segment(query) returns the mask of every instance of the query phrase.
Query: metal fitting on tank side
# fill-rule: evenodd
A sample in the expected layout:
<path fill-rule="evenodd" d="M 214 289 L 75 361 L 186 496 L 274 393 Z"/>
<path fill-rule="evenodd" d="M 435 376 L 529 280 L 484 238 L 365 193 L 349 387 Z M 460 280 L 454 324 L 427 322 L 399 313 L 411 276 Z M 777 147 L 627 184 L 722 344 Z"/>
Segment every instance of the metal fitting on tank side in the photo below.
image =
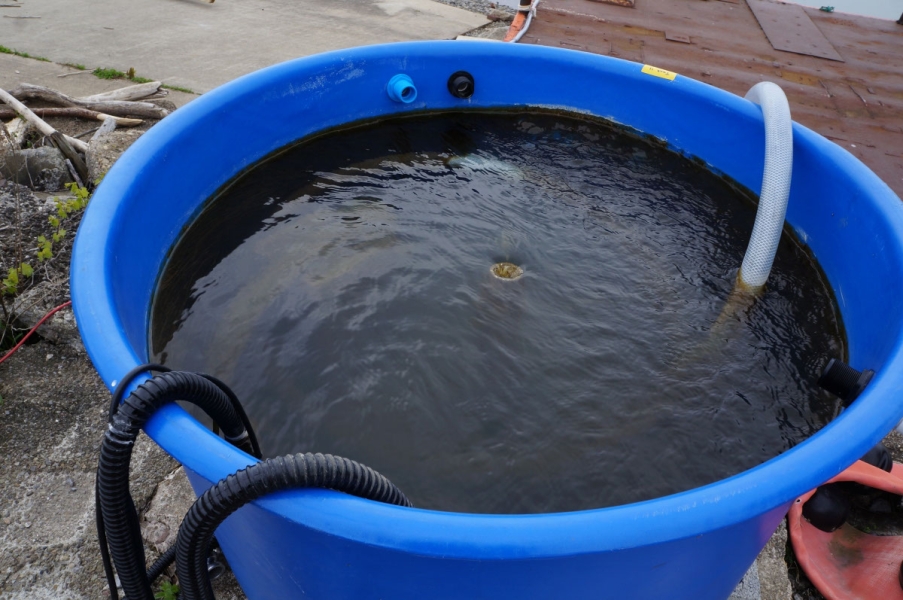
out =
<path fill-rule="evenodd" d="M 394 101 L 408 104 L 414 101 L 417 96 L 417 91 L 412 80 L 408 75 L 402 74 L 397 74 L 389 80 L 386 90 L 390 98 Z"/>

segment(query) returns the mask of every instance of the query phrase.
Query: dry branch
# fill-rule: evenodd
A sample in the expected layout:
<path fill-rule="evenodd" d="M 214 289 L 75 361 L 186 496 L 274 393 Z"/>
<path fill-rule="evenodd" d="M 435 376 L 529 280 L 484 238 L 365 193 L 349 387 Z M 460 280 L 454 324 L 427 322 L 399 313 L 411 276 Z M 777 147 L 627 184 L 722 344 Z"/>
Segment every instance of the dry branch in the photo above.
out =
<path fill-rule="evenodd" d="M 150 118 L 160 119 L 168 115 L 169 111 L 151 103 L 126 101 L 88 101 L 71 97 L 46 87 L 23 83 L 17 88 L 8 93 L 18 100 L 29 99 L 36 99 L 66 107 L 81 107 L 111 115 L 127 117 Z"/>
<path fill-rule="evenodd" d="M 77 140 L 54 130 L 49 136 L 53 143 L 62 153 L 69 162 L 73 165 L 74 169 L 80 176 L 83 181 L 88 181 L 88 171 L 87 166 L 83 158 L 73 148 L 68 140 L 73 140 L 82 144 L 81 140 Z"/>
<path fill-rule="evenodd" d="M 132 101 L 156 95 L 161 91 L 166 96 L 166 91 L 160 89 L 161 82 L 149 82 L 140 84 L 133 85 L 89 96 L 79 98 L 78 100 L 89 102 L 124 101 Z"/>
<path fill-rule="evenodd" d="M 112 116 L 104 113 L 79 107 L 65 107 L 61 108 L 35 108 L 31 109 L 35 114 L 42 118 L 55 117 L 72 117 L 93 120 L 104 121 L 108 118 L 112 118 L 116 121 L 117 125 L 127 127 L 140 125 L 143 121 L 139 119 Z M 0 108 L 0 119 L 8 119 L 16 116 L 16 112 L 11 109 Z"/>
<path fill-rule="evenodd" d="M 53 143 L 73 165 L 83 180 L 88 181 L 88 170 L 84 161 L 74 148 L 78 148 L 84 154 L 87 149 L 87 144 L 79 140 L 64 135 L 57 131 L 6 91 L 0 89 L 0 99 L 15 110 L 20 116 L 36 126 L 42 134 L 49 137 Z"/>
<path fill-rule="evenodd" d="M 52 127 L 35 114 L 27 107 L 9 93 L 0 88 L 0 101 L 4 102 L 23 118 L 31 123 L 45 136 L 52 137 L 56 134 L 61 135 Z M 66 136 L 62 136 L 68 144 L 82 152 L 87 151 L 87 144 L 77 139 Z"/>

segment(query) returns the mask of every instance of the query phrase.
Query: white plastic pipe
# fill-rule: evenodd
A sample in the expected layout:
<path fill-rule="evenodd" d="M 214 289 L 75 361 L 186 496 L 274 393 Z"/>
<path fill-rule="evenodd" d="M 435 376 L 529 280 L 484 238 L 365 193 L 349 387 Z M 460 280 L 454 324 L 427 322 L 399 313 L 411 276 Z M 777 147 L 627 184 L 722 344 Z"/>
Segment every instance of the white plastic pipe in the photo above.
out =
<path fill-rule="evenodd" d="M 525 34 L 529 28 L 536 13 L 536 9 L 540 1 L 541 0 L 534 0 L 526 12 L 528 13 L 523 28 L 518 33 L 510 42 L 513 43 L 517 43 Z M 525 11 L 522 8 L 518 11 Z"/>
<path fill-rule="evenodd" d="M 745 98 L 761 106 L 765 125 L 765 155 L 762 188 L 756 216 L 749 244 L 740 268 L 739 281 L 751 288 L 761 288 L 765 283 L 770 273 L 780 239 L 785 218 L 791 182 L 793 149 L 792 126 L 788 101 L 782 89 L 772 82 L 761 82 L 752 87 Z"/>

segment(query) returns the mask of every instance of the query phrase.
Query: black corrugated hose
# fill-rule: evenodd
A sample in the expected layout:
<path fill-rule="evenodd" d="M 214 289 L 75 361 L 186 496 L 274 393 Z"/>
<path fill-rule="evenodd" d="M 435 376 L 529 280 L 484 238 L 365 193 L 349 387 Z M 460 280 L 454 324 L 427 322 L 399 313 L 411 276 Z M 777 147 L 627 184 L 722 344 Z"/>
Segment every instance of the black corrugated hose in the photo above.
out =
<path fill-rule="evenodd" d="M 328 455 L 307 453 L 269 459 L 246 468 L 228 476 L 206 491 L 194 504 L 186 515 L 178 534 L 176 567 L 180 585 L 180 600 L 215 600 L 206 570 L 208 547 L 219 524 L 240 507 L 262 496 L 279 491 L 301 488 L 327 488 L 373 500 L 408 507 L 413 506 L 399 489 L 377 472 L 352 460 Z"/>
<path fill-rule="evenodd" d="M 116 568 L 122 588 L 129 600 L 153 600 L 152 583 L 175 559 L 183 600 L 214 599 L 207 573 L 207 555 L 217 526 L 228 516 L 245 504 L 272 492 L 308 487 L 328 488 L 374 500 L 411 507 L 406 497 L 382 475 L 352 460 L 326 455 L 301 454 L 266 460 L 230 475 L 209 489 L 193 505 L 184 519 L 176 543 L 145 572 L 145 558 L 138 517 L 129 491 L 128 476 L 132 448 L 140 430 L 159 407 L 177 400 L 193 403 L 205 411 L 222 430 L 227 441 L 258 458 L 262 456 L 253 429 L 237 398 L 220 380 L 207 375 L 172 371 L 160 365 L 143 365 L 128 373 L 118 385 L 110 406 L 110 423 L 102 444 L 95 489 L 98 537 L 112 600 L 118 599 L 112 564 Z M 141 384 L 120 406 L 119 401 L 132 379 L 144 371 L 164 372 Z"/>
<path fill-rule="evenodd" d="M 99 502 L 99 521 L 103 523 L 99 535 L 102 548 L 105 537 L 124 592 L 132 600 L 153 600 L 153 592 L 146 572 L 144 551 L 137 512 L 130 496 L 128 477 L 133 445 L 141 429 L 155 412 L 165 404 L 178 400 L 188 401 L 198 406 L 222 427 L 226 438 L 244 451 L 253 452 L 250 436 L 227 395 L 217 385 L 200 375 L 189 373 L 167 372 L 150 379 L 137 388 L 113 414 L 102 443 L 98 468 L 96 492 Z M 111 598 L 117 599 L 115 581 L 111 585 Z M 118 388 L 122 391 L 129 383 L 124 380 Z"/>

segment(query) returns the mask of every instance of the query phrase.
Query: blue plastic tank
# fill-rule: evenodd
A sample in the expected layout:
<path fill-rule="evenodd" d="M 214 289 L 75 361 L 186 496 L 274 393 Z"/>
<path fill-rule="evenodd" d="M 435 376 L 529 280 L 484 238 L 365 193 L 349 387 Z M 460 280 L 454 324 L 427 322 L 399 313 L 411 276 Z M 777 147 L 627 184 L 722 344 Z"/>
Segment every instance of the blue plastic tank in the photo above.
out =
<path fill-rule="evenodd" d="M 329 491 L 283 492 L 241 509 L 224 523 L 216 535 L 242 587 L 251 599 L 548 598 L 727 598 L 797 497 L 846 468 L 891 430 L 903 415 L 903 206 L 893 192 L 853 156 L 810 130 L 794 124 L 794 181 L 786 220 L 812 250 L 829 279 L 846 325 L 852 366 L 878 372 L 871 384 L 848 410 L 812 438 L 760 466 L 714 484 L 654 500 L 604 509 L 556 514 L 512 516 L 446 513 L 384 505 Z M 621 60 L 567 50 L 499 43 L 417 42 L 344 50 L 288 62 L 245 76 L 191 102 L 144 134 L 109 172 L 91 202 L 77 236 L 72 259 L 72 296 L 78 323 L 91 359 L 110 389 L 127 370 L 147 360 L 149 310 L 157 280 L 172 245 L 203 204 L 223 184 L 270 153 L 308 135 L 349 122 L 416 111 L 492 107 L 546 107 L 596 115 L 650 134 L 757 192 L 761 183 L 764 137 L 760 108 L 740 98 L 696 81 Z M 148 435 L 185 466 L 196 492 L 254 461 L 212 434 L 174 404 L 160 411 L 148 424 Z M 474 75 L 474 95 L 462 99 L 449 93 L 448 77 L 461 70 Z M 399 73 L 408 77 L 417 92 L 411 101 L 396 101 L 387 92 L 387 83 Z"/>

